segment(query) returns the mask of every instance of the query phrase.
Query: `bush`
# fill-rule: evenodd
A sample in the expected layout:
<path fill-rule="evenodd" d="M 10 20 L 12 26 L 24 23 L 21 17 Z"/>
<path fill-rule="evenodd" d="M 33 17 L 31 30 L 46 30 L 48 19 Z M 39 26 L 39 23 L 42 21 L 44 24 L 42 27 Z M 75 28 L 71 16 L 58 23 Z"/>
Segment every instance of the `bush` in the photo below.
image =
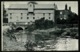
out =
<path fill-rule="evenodd" d="M 35 27 L 38 29 L 46 29 L 51 28 L 55 25 L 53 21 L 49 20 L 44 20 L 46 19 L 42 18 L 38 20 L 35 20 Z"/>

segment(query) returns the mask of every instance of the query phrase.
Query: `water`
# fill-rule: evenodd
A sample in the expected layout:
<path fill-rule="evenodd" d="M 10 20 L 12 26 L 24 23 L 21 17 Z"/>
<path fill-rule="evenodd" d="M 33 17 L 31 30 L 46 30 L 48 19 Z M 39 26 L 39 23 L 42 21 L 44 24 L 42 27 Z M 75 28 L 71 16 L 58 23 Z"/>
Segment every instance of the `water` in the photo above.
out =
<path fill-rule="evenodd" d="M 18 31 L 13 33 L 12 35 L 15 35 L 17 41 L 10 40 L 6 38 L 3 40 L 8 40 L 4 42 L 7 42 L 7 46 L 5 45 L 6 48 L 11 49 L 10 52 L 12 50 L 16 51 L 16 49 L 21 50 L 27 51 L 26 50 L 26 48 L 24 46 L 28 41 L 35 42 L 35 35 L 30 32 L 29 32 L 25 30 L 20 30 Z M 69 50 L 78 50 L 78 43 L 77 39 L 71 39 L 67 38 L 69 39 L 60 38 L 58 41 L 58 43 L 56 43 L 55 48 L 56 46 L 55 50 L 66 50 L 64 51 Z M 49 43 L 52 43 L 52 44 L 49 45 L 51 45 L 54 43 L 53 41 L 53 43 L 52 42 L 51 39 Z M 51 50 L 49 48 L 47 49 L 44 47 L 46 51 L 47 50 Z M 10 35 L 11 35 L 11 34 L 10 33 Z M 48 40 L 47 39 L 47 41 L 48 41 Z M 66 42 L 66 43 L 65 44 L 65 42 Z M 53 48 L 53 50 L 54 50 L 54 49 Z"/>
<path fill-rule="evenodd" d="M 33 42 L 35 41 L 34 38 L 35 40 L 35 35 L 30 32 L 29 32 L 25 30 L 22 30 L 18 31 L 16 35 L 18 34 L 17 39 L 23 43 L 23 44 L 27 44 L 25 43 L 29 41 Z"/>

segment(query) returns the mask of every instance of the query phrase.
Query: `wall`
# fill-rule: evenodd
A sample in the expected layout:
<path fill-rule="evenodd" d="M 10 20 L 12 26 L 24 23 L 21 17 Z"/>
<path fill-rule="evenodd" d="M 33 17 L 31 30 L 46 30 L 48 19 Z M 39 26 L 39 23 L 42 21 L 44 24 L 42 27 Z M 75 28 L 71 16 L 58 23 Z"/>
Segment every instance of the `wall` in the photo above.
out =
<path fill-rule="evenodd" d="M 39 19 L 43 17 L 45 17 L 45 19 L 52 20 L 54 21 L 54 10 L 35 10 L 34 13 L 35 13 L 35 17 Z M 44 12 L 45 15 L 43 15 Z M 48 18 L 51 17 L 51 19 Z M 50 17 L 49 15 L 50 12 Z"/>
<path fill-rule="evenodd" d="M 34 10 L 33 14 L 34 12 L 34 15 L 30 13 L 28 13 L 28 10 L 9 10 L 8 13 L 8 20 L 9 18 L 8 22 L 30 22 L 30 21 L 34 22 L 34 21 L 43 17 L 46 17 L 44 18 L 50 20 L 52 20 L 54 21 L 54 12 L 55 14 L 54 10 Z M 12 13 L 12 19 L 10 19 L 10 13 Z M 21 19 L 21 13 L 23 13 L 22 18 L 24 19 Z M 49 12 L 50 14 L 50 19 L 49 18 Z M 44 12 L 45 15 L 43 15 Z M 26 18 L 29 17 L 29 19 Z M 35 17 L 35 19 L 32 18 Z"/>
<path fill-rule="evenodd" d="M 28 10 L 9 10 L 8 12 L 8 16 L 9 22 L 25 22 L 26 21 L 27 11 Z M 10 19 L 10 13 L 12 13 L 12 19 Z M 23 13 L 23 19 L 21 19 L 21 13 Z"/>

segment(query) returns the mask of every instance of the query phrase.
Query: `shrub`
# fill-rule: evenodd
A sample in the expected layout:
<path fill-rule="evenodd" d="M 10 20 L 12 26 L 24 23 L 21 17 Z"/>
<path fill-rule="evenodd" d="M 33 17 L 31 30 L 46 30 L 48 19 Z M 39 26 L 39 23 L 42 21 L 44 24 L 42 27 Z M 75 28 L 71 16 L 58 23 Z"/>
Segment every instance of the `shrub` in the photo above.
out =
<path fill-rule="evenodd" d="M 38 29 L 46 29 L 51 28 L 55 25 L 53 21 L 49 20 L 44 20 L 46 19 L 42 18 L 38 20 L 35 20 L 35 27 Z"/>

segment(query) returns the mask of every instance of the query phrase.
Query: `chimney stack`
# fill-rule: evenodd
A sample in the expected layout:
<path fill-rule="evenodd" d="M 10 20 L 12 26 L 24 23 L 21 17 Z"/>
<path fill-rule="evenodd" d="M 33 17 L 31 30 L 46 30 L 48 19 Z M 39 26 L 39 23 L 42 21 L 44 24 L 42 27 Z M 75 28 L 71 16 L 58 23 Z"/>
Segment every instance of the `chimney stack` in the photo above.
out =
<path fill-rule="evenodd" d="M 67 10 L 67 3 L 65 6 L 65 10 Z"/>
<path fill-rule="evenodd" d="M 71 7 L 69 7 L 69 11 L 71 11 Z"/>

